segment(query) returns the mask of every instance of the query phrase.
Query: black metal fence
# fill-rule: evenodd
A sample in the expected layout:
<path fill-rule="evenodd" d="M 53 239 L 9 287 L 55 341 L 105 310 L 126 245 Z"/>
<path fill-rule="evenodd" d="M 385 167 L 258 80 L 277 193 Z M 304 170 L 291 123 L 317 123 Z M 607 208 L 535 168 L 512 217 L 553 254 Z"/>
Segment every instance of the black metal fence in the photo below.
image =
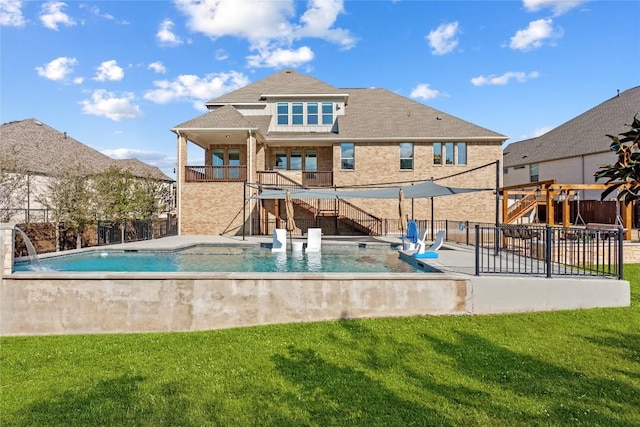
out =
<path fill-rule="evenodd" d="M 475 274 L 492 273 L 517 274 L 534 274 L 543 275 L 549 278 L 553 276 L 601 276 L 623 279 L 623 229 L 612 225 L 610 229 L 605 228 L 571 227 L 567 228 L 546 226 L 518 225 L 485 226 L 475 225 Z"/>
<path fill-rule="evenodd" d="M 164 220 L 133 220 L 120 222 L 112 221 L 98 221 L 97 229 L 98 245 L 104 245 L 153 239 L 177 234 L 177 218 L 173 217 L 168 217 Z"/>

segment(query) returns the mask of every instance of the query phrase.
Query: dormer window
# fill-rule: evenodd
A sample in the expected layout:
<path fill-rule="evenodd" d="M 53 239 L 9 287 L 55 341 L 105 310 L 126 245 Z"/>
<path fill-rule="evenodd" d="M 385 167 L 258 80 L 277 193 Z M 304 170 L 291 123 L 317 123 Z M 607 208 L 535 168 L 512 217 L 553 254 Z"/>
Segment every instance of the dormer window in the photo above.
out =
<path fill-rule="evenodd" d="M 288 125 L 289 123 L 289 104 L 287 103 L 278 103 L 277 106 L 277 121 L 278 125 Z"/>
<path fill-rule="evenodd" d="M 293 103 L 292 104 L 292 124 L 295 125 L 302 125 L 304 124 L 303 117 L 303 103 L 299 102 L 295 102 Z"/>
<path fill-rule="evenodd" d="M 324 125 L 328 125 L 333 124 L 333 103 L 329 102 L 330 103 L 324 102 L 322 104 L 322 124 Z"/>
<path fill-rule="evenodd" d="M 311 103 L 307 103 L 307 123 L 310 125 L 317 125 L 318 123 L 318 103 L 313 102 L 313 103 L 309 102 Z"/>
<path fill-rule="evenodd" d="M 334 122 L 334 113 L 337 109 L 332 102 L 299 102 L 276 102 L 276 115 L 277 125 L 282 126 L 331 126 Z"/>

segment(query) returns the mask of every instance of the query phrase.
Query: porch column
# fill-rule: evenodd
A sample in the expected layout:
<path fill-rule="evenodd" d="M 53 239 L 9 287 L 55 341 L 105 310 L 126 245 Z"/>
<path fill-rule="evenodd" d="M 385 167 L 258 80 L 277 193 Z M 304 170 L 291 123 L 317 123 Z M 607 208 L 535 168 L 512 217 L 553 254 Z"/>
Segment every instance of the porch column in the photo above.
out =
<path fill-rule="evenodd" d="M 182 235 L 182 229 L 181 225 L 182 221 L 182 193 L 185 180 L 185 171 L 187 160 L 187 140 L 186 136 L 177 131 L 177 158 L 176 179 L 177 185 L 176 206 L 178 225 L 178 234 Z"/>

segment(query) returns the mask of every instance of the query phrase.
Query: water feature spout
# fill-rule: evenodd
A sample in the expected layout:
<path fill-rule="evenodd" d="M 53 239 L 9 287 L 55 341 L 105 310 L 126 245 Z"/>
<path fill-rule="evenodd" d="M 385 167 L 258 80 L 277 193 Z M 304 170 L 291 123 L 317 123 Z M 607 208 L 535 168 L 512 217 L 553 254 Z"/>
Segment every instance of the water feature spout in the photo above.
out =
<path fill-rule="evenodd" d="M 35 249 L 32 243 L 26 233 L 22 230 L 19 227 L 15 226 L 15 230 L 20 234 L 24 242 L 27 249 L 29 259 L 32 265 L 33 264 L 39 264 L 39 260 Z"/>

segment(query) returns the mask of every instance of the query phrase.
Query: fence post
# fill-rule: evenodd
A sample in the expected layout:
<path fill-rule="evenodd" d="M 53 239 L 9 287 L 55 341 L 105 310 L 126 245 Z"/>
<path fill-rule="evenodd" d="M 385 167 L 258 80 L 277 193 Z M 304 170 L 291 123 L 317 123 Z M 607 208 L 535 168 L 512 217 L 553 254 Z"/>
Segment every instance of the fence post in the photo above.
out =
<path fill-rule="evenodd" d="M 468 247 L 469 243 L 469 220 L 465 221 L 466 239 L 466 244 Z"/>
<path fill-rule="evenodd" d="M 552 232 L 551 227 L 547 223 L 545 231 L 545 259 L 546 277 L 551 279 L 552 261 L 551 263 L 552 257 Z"/>
<path fill-rule="evenodd" d="M 475 226 L 475 276 L 479 276 L 480 274 L 479 270 L 480 256 L 480 251 L 479 226 L 477 223 Z"/>
<path fill-rule="evenodd" d="M 623 269 L 624 261 L 623 252 L 624 254 L 623 235 L 623 228 L 619 226 L 617 235 L 618 237 L 618 278 L 619 280 L 623 280 L 624 274 Z"/>

